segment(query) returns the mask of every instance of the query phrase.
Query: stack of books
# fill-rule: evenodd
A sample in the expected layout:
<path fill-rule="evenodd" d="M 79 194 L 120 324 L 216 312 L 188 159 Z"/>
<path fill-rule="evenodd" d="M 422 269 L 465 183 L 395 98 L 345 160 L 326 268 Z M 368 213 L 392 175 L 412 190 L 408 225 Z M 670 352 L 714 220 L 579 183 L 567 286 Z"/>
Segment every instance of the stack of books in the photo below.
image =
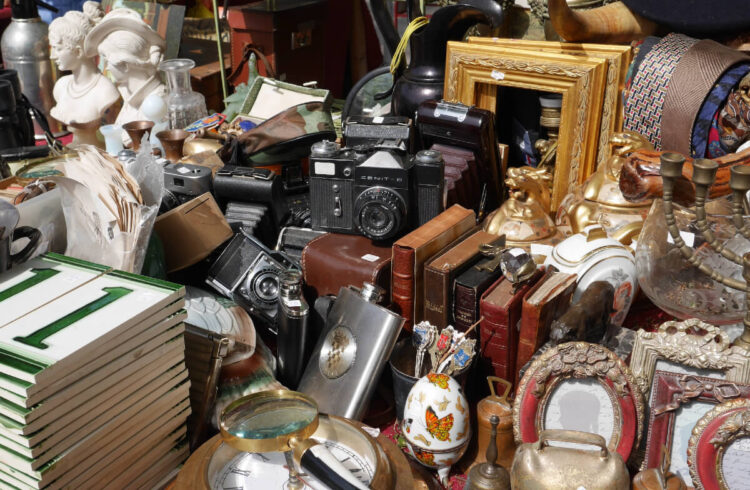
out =
<path fill-rule="evenodd" d="M 54 254 L 48 254 L 0 275 L 0 488 L 123 488 L 128 485 L 150 489 L 187 458 L 186 420 L 190 413 L 188 379 L 184 361 L 184 288 L 178 285 L 127 273 Z"/>

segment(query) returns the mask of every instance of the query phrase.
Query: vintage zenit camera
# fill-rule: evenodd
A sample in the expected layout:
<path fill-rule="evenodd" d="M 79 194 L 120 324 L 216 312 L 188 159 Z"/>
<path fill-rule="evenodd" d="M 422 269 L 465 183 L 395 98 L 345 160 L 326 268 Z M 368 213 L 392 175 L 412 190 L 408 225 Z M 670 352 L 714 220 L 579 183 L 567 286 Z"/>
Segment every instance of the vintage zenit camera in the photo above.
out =
<path fill-rule="evenodd" d="M 412 158 L 397 146 L 384 141 L 376 145 L 342 148 L 332 141 L 323 141 L 313 145 L 310 160 L 310 194 L 312 221 L 312 228 L 331 232 L 361 234 L 373 240 L 388 240 L 437 216 L 444 208 L 443 190 L 444 182 L 444 163 L 439 151 L 422 151 Z"/>
<path fill-rule="evenodd" d="M 266 247 L 256 238 L 241 228 L 208 271 L 206 283 L 225 296 L 233 299 L 257 318 L 262 320 L 271 331 L 275 334 L 275 320 L 277 313 L 277 302 L 280 288 L 279 275 L 284 271 L 295 267 L 292 261 L 281 252 L 272 251 Z"/>

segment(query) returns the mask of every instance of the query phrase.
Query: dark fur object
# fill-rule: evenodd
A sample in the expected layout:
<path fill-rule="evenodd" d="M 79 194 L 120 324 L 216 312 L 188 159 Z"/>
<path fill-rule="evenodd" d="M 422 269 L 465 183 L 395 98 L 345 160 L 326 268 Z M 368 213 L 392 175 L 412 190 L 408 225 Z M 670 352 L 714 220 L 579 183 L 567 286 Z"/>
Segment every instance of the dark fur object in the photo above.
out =
<path fill-rule="evenodd" d="M 570 341 L 584 341 L 594 343 L 600 342 L 606 332 L 610 316 L 613 310 L 614 288 L 608 281 L 596 281 L 591 284 L 582 295 L 577 303 L 573 304 L 560 318 L 554 321 L 551 326 L 550 338 L 553 343 L 558 345 Z"/>

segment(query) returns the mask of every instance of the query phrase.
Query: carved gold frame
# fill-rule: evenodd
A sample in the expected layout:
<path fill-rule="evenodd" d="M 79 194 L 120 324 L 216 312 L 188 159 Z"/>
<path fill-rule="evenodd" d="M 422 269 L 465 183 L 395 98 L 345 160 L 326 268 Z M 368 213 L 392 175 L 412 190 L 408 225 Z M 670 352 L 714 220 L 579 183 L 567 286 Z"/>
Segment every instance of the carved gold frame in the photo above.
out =
<path fill-rule="evenodd" d="M 663 360 L 698 369 L 714 370 L 723 372 L 727 381 L 750 383 L 750 356 L 745 350 L 738 347 L 730 347 L 730 340 L 726 333 L 717 327 L 703 322 L 697 319 L 689 319 L 682 322 L 672 321 L 666 322 L 659 327 L 656 332 L 638 330 L 630 362 L 630 367 L 639 387 L 647 400 L 650 391 L 657 362 Z"/>
<path fill-rule="evenodd" d="M 693 429 L 688 448 L 688 464 L 691 477 L 696 490 L 713 490 L 714 484 L 705 485 L 701 475 L 708 471 L 708 476 L 711 480 L 715 480 L 721 490 L 728 490 L 723 469 L 723 459 L 726 449 L 737 439 L 750 436 L 750 399 L 737 399 L 728 401 L 716 406 L 699 420 Z M 702 462 L 705 466 L 709 461 L 703 461 L 704 457 L 699 458 L 706 449 L 710 453 L 715 454 L 715 458 L 704 458 L 707 460 L 711 459 L 709 468 L 700 466 Z M 708 426 L 714 426 L 720 421 L 721 425 L 707 432 Z"/>
<path fill-rule="evenodd" d="M 444 99 L 495 111 L 497 100 L 497 86 L 505 86 L 563 94 L 560 128 L 550 211 L 554 213 L 572 185 L 582 182 L 595 171 L 607 73 L 607 60 L 600 57 L 575 55 L 455 42 L 449 42 L 447 48 Z"/>
<path fill-rule="evenodd" d="M 469 37 L 468 42 L 472 44 L 499 46 L 510 48 L 557 53 L 578 56 L 602 58 L 607 61 L 607 69 L 606 82 L 599 137 L 597 159 L 597 168 L 605 162 L 610 156 L 609 138 L 613 132 L 618 132 L 622 130 L 623 116 L 623 103 L 621 94 L 625 87 L 628 69 L 632 59 L 632 48 L 628 45 L 616 45 L 569 43 L 550 41 L 537 41 L 518 39 L 478 37 Z"/>

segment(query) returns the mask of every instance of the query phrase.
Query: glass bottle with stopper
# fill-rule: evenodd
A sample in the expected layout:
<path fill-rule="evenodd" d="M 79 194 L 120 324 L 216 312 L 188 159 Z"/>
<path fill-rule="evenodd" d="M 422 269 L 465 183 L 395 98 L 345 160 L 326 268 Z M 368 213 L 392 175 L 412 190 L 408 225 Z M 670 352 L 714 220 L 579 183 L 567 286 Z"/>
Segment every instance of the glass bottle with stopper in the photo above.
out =
<path fill-rule="evenodd" d="M 509 471 L 496 463 L 498 453 L 496 444 L 497 428 L 499 421 L 499 417 L 495 415 L 490 417 L 490 423 L 492 428 L 486 455 L 487 461 L 475 466 L 470 470 L 465 488 L 467 490 L 511 490 Z"/>
<path fill-rule="evenodd" d="M 190 70 L 195 66 L 195 62 L 189 59 L 178 58 L 164 61 L 158 67 L 166 74 L 168 86 L 167 105 L 170 125 L 170 129 L 183 129 L 195 121 L 207 116 L 205 97 L 201 94 L 192 90 L 190 80 Z"/>

